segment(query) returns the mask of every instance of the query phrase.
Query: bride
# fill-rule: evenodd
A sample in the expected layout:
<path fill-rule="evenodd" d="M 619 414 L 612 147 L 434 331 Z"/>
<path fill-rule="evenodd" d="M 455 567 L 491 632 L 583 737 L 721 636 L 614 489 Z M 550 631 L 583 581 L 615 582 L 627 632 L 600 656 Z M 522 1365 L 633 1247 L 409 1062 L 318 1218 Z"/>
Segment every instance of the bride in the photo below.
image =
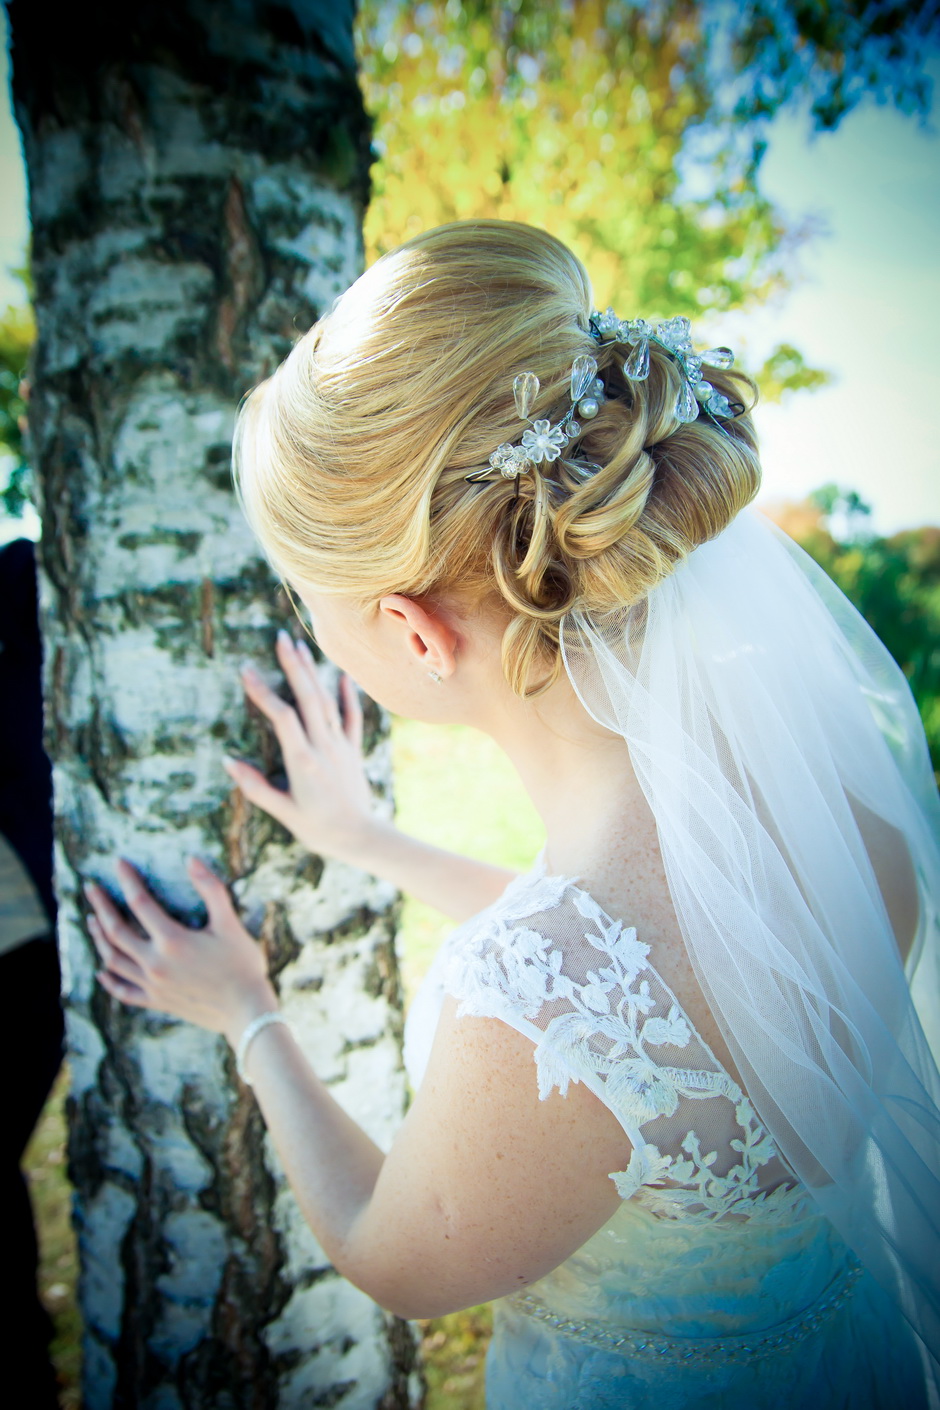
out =
<path fill-rule="evenodd" d="M 256 943 L 239 922 L 223 883 L 195 858 L 189 873 L 209 912 L 206 928 L 190 931 L 170 920 L 126 862 L 118 868 L 133 926 L 99 885 L 88 885 L 103 988 L 124 1003 L 157 1008 L 226 1035 L 256 1096 L 302 1209 L 338 1270 L 401 1317 L 427 1317 L 496 1299 L 486 1392 L 490 1410 L 622 1407 L 917 1407 L 937 1403 L 938 1310 L 938 804 L 919 721 L 903 676 L 848 603 L 798 549 L 747 507 L 760 483 L 749 383 L 725 348 L 695 353 L 685 319 L 656 324 L 596 311 L 580 261 L 543 230 L 479 220 L 433 229 L 376 262 L 243 405 L 235 449 L 245 513 L 276 570 L 305 605 L 318 647 L 345 672 L 338 703 L 325 688 L 308 647 L 281 633 L 276 650 L 293 705 L 247 670 L 244 689 L 272 723 L 284 757 L 287 792 L 244 761 L 225 764 L 238 787 L 310 848 L 388 878 L 458 921 L 411 1005 L 405 1057 L 416 1096 L 389 1152 L 379 1150 L 320 1083 L 293 1039 Z M 546 848 L 525 876 L 425 846 L 374 816 L 360 752 L 361 715 L 355 682 L 390 710 L 426 721 L 474 724 L 508 753 L 545 823 Z"/>

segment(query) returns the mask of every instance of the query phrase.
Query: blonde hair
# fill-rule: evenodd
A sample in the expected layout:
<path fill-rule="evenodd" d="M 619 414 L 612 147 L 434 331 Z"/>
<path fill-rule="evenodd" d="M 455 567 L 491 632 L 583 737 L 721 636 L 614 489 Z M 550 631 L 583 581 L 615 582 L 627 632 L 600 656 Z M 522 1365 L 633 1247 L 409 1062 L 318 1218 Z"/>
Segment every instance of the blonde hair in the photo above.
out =
<path fill-rule="evenodd" d="M 475 219 L 430 229 L 378 260 L 298 342 L 284 363 L 243 403 L 236 430 L 236 479 L 246 516 L 273 564 L 286 580 L 371 605 L 387 592 L 496 609 L 508 616 L 502 643 L 503 669 L 518 695 L 540 694 L 560 672 L 559 621 L 573 607 L 597 613 L 641 598 L 698 545 L 718 534 L 755 495 L 761 473 L 749 411 L 719 427 L 705 416 L 690 425 L 678 424 L 673 409 L 681 379 L 676 365 L 652 343 L 649 380 L 632 384 L 622 376 L 623 345 L 596 343 L 588 329 L 593 293 L 584 267 L 562 243 L 537 227 Z M 513 481 L 467 483 L 500 442 L 519 440 L 522 429 L 512 398 L 513 377 L 534 370 L 542 384 L 534 414 L 558 421 L 569 406 L 570 363 L 581 352 L 596 357 L 607 397 L 594 421 L 583 421 L 578 454 L 601 468 L 580 477 L 557 460 Z M 708 369 L 708 380 L 731 399 L 753 405 L 754 385 L 741 374 Z"/>

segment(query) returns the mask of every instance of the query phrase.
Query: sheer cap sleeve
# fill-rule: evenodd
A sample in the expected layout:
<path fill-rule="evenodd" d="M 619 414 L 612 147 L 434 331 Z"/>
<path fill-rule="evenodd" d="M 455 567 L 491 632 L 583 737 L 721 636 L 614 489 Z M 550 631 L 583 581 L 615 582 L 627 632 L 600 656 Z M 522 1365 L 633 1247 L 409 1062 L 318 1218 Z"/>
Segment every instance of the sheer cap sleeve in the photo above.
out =
<path fill-rule="evenodd" d="M 717 1061 L 649 961 L 650 947 L 629 927 L 607 915 L 588 894 L 568 878 L 536 876 L 455 936 L 441 960 L 440 989 L 458 999 L 457 1014 L 500 1019 L 532 1040 L 539 1095 L 566 1094 L 571 1082 L 584 1082 L 617 1117 L 633 1149 L 626 1169 L 610 1174 L 623 1198 L 637 1197 L 660 1214 L 675 1218 L 686 1216 L 778 1218 L 800 1205 L 805 1192 L 783 1165 L 770 1138 L 741 1089 Z"/>

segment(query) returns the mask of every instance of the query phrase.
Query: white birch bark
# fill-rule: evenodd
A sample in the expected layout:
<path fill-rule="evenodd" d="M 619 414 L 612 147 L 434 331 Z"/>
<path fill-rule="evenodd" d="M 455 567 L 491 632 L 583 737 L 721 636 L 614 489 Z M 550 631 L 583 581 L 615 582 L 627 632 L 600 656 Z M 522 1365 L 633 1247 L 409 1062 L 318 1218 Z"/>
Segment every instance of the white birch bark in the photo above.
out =
<path fill-rule="evenodd" d="M 369 133 L 355 79 L 350 0 L 245 0 L 227 7 L 200 0 L 64 8 L 44 0 L 12 0 L 14 94 L 29 167 L 38 339 L 32 378 L 31 445 L 41 489 L 48 737 L 55 768 L 58 887 L 71 1072 L 70 1160 L 81 1261 L 85 1404 L 92 1410 L 120 1407 L 408 1407 L 421 1398 L 412 1332 L 335 1274 L 296 1209 L 250 1092 L 238 1083 L 224 1041 L 188 1025 L 114 1004 L 97 985 L 80 886 L 89 875 L 113 884 L 116 858 L 131 857 L 176 914 L 196 919 L 196 899 L 184 876 L 184 858 L 197 852 L 230 878 L 247 923 L 267 949 L 289 1017 L 318 1072 L 378 1142 L 387 1144 L 404 1106 L 394 892 L 360 873 L 307 856 L 278 825 L 239 802 L 219 764 L 226 749 L 276 766 L 276 749 L 261 720 L 246 713 L 236 668 L 246 658 L 270 672 L 275 632 L 291 611 L 241 519 L 230 486 L 229 453 L 235 403 L 360 271 Z M 382 807 L 391 808 L 385 723 L 371 706 L 371 772 Z"/>

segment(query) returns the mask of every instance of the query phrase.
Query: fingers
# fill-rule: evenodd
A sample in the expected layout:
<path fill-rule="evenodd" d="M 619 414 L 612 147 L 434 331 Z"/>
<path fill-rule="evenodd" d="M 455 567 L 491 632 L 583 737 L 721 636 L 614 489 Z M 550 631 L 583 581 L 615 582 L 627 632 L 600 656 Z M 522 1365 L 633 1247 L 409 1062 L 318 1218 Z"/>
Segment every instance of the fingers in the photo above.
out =
<path fill-rule="evenodd" d="M 342 726 L 338 704 L 332 693 L 325 687 L 314 657 L 309 645 L 304 639 L 296 643 L 296 651 L 303 664 L 306 673 L 317 691 L 326 720 L 333 729 L 340 730 Z"/>
<path fill-rule="evenodd" d="M 145 980 L 141 964 L 153 947 L 135 935 L 102 888 L 94 883 L 87 883 L 84 890 L 95 912 L 88 919 L 88 928 L 105 968 L 97 973 L 97 979 L 104 989 L 115 998 L 126 1004 L 141 1007 L 147 1006 L 149 1001 L 143 985 Z"/>
<path fill-rule="evenodd" d="M 123 1003 L 131 1006 L 148 1007 L 148 999 L 144 991 L 130 981 L 116 977 L 109 971 L 99 971 L 97 975 L 98 981 L 107 992 Z"/>
<path fill-rule="evenodd" d="M 129 981 L 142 990 L 144 977 L 140 966 L 109 942 L 100 924 L 93 915 L 87 918 L 88 928 L 98 953 L 107 971 L 115 977 Z"/>
<path fill-rule="evenodd" d="M 213 873 L 200 859 L 193 857 L 188 861 L 187 868 L 192 884 L 206 905 L 210 926 L 220 928 L 238 919 L 228 890 L 220 878 Z"/>
<path fill-rule="evenodd" d="M 265 683 L 258 672 L 252 666 L 245 666 L 241 672 L 242 683 L 249 698 L 269 720 L 273 727 L 286 763 L 297 759 L 309 750 L 310 742 L 295 709 Z"/>
<path fill-rule="evenodd" d="M 363 714 L 357 685 L 349 675 L 344 672 L 340 684 L 343 712 L 344 729 L 348 739 L 358 752 L 362 751 L 363 731 Z"/>
<path fill-rule="evenodd" d="M 103 935 L 108 943 L 137 964 L 141 964 L 150 949 L 149 942 L 136 935 L 117 909 L 105 890 L 94 882 L 88 882 L 85 886 L 85 894 L 93 908 L 95 917 Z"/>
<path fill-rule="evenodd" d="M 323 685 L 310 648 L 305 641 L 295 643 L 285 630 L 278 633 L 277 646 L 278 658 L 302 714 L 307 731 L 314 743 L 323 744 L 329 730 L 337 731 L 342 728 L 337 703 Z"/>
<path fill-rule="evenodd" d="M 118 876 L 127 906 L 144 929 L 153 939 L 165 938 L 181 929 L 148 891 L 136 869 L 126 859 L 120 859 L 117 864 Z"/>
<path fill-rule="evenodd" d="M 260 807 L 291 831 L 297 822 L 297 810 L 290 794 L 274 787 L 262 773 L 247 763 L 225 756 L 222 762 L 226 771 L 248 801 Z"/>

